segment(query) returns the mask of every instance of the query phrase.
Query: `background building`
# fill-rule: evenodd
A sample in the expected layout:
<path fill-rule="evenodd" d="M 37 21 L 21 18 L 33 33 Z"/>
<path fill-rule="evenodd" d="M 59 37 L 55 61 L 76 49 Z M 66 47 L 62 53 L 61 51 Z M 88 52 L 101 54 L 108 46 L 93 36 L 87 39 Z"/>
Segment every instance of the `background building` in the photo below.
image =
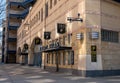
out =
<path fill-rule="evenodd" d="M 22 23 L 20 27 L 17 32 L 17 62 L 23 64 L 38 66 L 43 66 L 46 70 L 62 72 L 69 72 L 83 76 L 93 76 L 114 75 L 120 75 L 120 41 L 120 32 L 119 34 L 120 26 L 120 5 L 119 1 L 115 0 L 73 0 L 60 0 L 38 0 Z"/>
<path fill-rule="evenodd" d="M 4 62 L 7 63 L 15 63 L 16 61 L 16 49 L 17 45 L 16 47 L 17 39 L 17 30 L 21 23 L 24 18 L 25 18 L 29 11 L 29 7 L 33 5 L 35 1 L 36 0 L 6 0 L 7 7 L 6 8 L 6 27 L 4 27 L 3 32 L 5 32 L 4 36 L 5 36 L 3 40 L 4 41 L 3 45 L 4 49 Z"/>
<path fill-rule="evenodd" d="M 3 27 L 2 32 L 2 44 L 1 48 L 2 52 L 2 58 L 1 62 L 4 62 L 4 58 L 5 46 L 5 31 L 6 27 L 5 29 L 6 25 L 6 20 L 3 20 L 2 25 L 2 29 Z"/>

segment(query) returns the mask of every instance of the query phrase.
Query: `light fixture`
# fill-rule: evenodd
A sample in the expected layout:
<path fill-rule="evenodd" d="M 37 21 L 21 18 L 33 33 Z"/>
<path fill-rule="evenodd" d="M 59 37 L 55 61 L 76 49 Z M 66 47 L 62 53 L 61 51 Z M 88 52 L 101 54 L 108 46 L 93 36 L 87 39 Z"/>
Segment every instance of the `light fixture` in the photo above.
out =
<path fill-rule="evenodd" d="M 98 39 L 99 37 L 99 32 L 91 32 L 90 34 L 90 38 L 93 39 Z"/>
<path fill-rule="evenodd" d="M 76 34 L 76 39 L 81 40 L 83 39 L 83 33 L 80 33 Z"/>
<path fill-rule="evenodd" d="M 68 17 L 67 20 L 68 21 L 70 22 L 77 21 L 83 22 L 83 20 L 84 19 L 80 18 L 80 13 L 78 13 L 78 17 L 77 18 L 75 17 Z"/>

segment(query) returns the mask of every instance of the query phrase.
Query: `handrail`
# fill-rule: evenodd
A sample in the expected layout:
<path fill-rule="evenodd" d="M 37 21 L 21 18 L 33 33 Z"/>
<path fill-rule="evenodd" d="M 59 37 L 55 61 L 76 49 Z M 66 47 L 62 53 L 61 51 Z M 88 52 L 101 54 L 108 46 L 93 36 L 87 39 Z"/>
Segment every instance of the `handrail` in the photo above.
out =
<path fill-rule="evenodd" d="M 20 3 L 21 5 L 27 2 L 30 2 L 34 0 L 10 0 L 10 2 L 16 3 Z"/>
<path fill-rule="evenodd" d="M 11 2 L 23 2 L 27 0 L 25 0 L 8 0 Z"/>
<path fill-rule="evenodd" d="M 10 10 L 9 13 L 12 14 L 23 14 L 29 11 L 30 10 L 26 9 L 22 11 L 20 11 Z"/>
<path fill-rule="evenodd" d="M 9 25 L 14 26 L 20 26 L 20 23 L 10 22 Z"/>

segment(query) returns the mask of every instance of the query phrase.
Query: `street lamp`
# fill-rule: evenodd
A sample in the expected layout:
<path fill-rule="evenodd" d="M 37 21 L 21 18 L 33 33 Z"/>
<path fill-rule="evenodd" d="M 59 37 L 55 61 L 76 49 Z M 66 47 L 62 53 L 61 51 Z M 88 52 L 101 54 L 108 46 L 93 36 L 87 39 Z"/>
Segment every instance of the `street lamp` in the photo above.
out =
<path fill-rule="evenodd" d="M 80 18 L 80 13 L 78 13 L 78 17 L 77 18 L 75 17 L 68 17 L 67 20 L 68 21 L 70 22 L 77 21 L 83 22 L 83 20 L 84 19 Z"/>

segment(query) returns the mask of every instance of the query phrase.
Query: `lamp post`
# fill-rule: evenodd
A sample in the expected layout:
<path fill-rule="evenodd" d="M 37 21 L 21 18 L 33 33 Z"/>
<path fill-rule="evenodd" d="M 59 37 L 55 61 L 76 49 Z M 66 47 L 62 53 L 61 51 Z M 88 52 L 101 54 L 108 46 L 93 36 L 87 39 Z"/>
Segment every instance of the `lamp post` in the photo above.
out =
<path fill-rule="evenodd" d="M 80 17 L 80 13 L 79 12 L 77 17 L 67 17 L 67 21 L 71 22 L 69 23 L 77 21 L 78 22 L 83 22 L 83 18 Z M 74 51 L 71 51 L 71 69 L 72 71 L 72 66 L 74 63 Z M 83 34 L 78 34 L 76 35 L 77 39 L 82 39 L 83 38 Z"/>

